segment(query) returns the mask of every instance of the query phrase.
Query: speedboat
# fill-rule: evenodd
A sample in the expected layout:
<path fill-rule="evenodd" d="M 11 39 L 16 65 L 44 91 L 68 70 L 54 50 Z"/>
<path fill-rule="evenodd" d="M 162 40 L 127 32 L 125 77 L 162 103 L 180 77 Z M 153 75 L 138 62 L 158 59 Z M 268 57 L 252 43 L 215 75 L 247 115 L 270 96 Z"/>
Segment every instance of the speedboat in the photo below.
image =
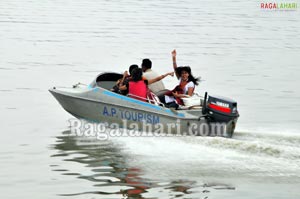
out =
<path fill-rule="evenodd" d="M 134 98 L 116 93 L 111 90 L 118 79 L 122 78 L 122 74 L 110 72 L 111 73 L 103 73 L 99 75 L 88 85 L 84 85 L 79 83 L 69 88 L 62 88 L 54 87 L 48 90 L 66 111 L 77 118 L 86 120 L 92 122 L 114 124 L 115 128 L 117 124 L 120 128 L 133 129 L 140 131 L 148 131 L 171 134 L 184 135 L 211 136 L 232 137 L 239 115 L 237 108 L 237 102 L 231 99 L 223 97 L 208 95 L 206 92 L 204 97 L 198 97 L 198 103 L 197 105 L 182 106 L 177 109 L 172 108 L 168 108 L 159 102 L 158 96 L 164 94 L 164 91 L 157 93 L 150 98 L 142 101 Z M 193 96 L 193 100 L 197 99 Z"/>

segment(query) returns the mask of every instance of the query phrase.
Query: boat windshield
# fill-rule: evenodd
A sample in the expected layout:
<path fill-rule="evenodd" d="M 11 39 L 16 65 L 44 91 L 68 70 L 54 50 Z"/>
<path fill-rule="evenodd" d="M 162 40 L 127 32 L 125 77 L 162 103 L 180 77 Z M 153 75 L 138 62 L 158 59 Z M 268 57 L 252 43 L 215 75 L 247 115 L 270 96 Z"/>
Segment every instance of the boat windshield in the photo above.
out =
<path fill-rule="evenodd" d="M 123 76 L 122 74 L 116 73 L 103 73 L 99 75 L 98 75 L 96 79 L 89 85 L 92 87 L 100 87 L 108 90 L 112 89 L 115 84 L 116 84 L 117 80 L 121 79 Z"/>

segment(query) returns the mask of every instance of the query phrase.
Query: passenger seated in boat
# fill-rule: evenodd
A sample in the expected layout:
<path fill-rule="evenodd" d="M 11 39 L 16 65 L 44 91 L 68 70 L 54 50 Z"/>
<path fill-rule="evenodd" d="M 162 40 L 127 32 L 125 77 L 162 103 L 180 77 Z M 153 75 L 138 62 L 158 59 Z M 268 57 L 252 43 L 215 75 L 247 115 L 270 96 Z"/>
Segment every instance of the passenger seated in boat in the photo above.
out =
<path fill-rule="evenodd" d="M 179 81 L 179 83 L 173 90 L 166 93 L 165 95 L 159 96 L 160 101 L 165 104 L 165 106 L 170 108 L 174 108 L 178 109 L 179 105 L 183 105 L 183 102 L 181 98 L 184 98 L 188 96 L 192 96 L 194 92 L 195 86 L 196 85 L 198 85 L 199 79 L 200 78 L 195 78 L 192 74 L 191 69 L 189 66 L 185 66 L 177 67 L 176 58 L 176 50 L 173 50 L 172 53 L 173 66 L 176 76 Z"/>
<path fill-rule="evenodd" d="M 117 81 L 115 86 L 110 90 L 112 91 L 123 95 L 127 95 L 128 93 L 128 89 L 126 88 L 126 84 L 128 84 L 128 82 L 132 79 L 131 75 L 133 70 L 139 67 L 137 66 L 139 65 L 134 64 L 129 67 L 129 75 L 127 70 L 123 73 L 123 77 Z"/>
<path fill-rule="evenodd" d="M 174 72 L 170 72 L 163 75 L 157 77 L 153 79 L 148 80 L 144 80 L 142 75 L 143 73 L 141 68 L 137 68 L 132 71 L 132 79 L 130 80 L 126 86 L 128 90 L 128 96 L 133 98 L 138 99 L 142 101 L 147 101 L 148 85 L 156 82 L 161 80 L 167 76 L 169 75 L 172 76 L 174 75 Z"/>
<path fill-rule="evenodd" d="M 152 79 L 159 76 L 156 72 L 152 70 L 152 63 L 150 59 L 143 59 L 141 66 L 141 67 L 143 71 L 143 76 L 147 79 Z M 163 82 L 162 81 L 158 81 L 150 85 L 149 86 L 149 90 L 150 88 L 152 92 L 157 93 L 160 91 L 165 90 L 165 87 Z"/>

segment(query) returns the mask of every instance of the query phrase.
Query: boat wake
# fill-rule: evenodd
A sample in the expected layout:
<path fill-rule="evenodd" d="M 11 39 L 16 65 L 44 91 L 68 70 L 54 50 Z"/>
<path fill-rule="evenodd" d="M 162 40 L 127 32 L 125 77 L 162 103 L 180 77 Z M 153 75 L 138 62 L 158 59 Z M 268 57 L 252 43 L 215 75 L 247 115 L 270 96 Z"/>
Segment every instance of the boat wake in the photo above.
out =
<path fill-rule="evenodd" d="M 182 137 L 111 137 L 107 140 L 99 140 L 94 137 L 80 137 L 69 131 L 64 131 L 62 136 L 57 137 L 57 141 L 54 147 L 57 151 L 52 157 L 62 159 L 64 164 L 53 164 L 53 170 L 66 175 L 80 175 L 79 179 L 84 179 L 94 183 L 93 189 L 89 189 L 85 192 L 76 192 L 77 190 L 62 194 L 64 196 L 73 196 L 93 194 L 124 194 L 140 193 L 153 195 L 165 193 L 167 197 L 180 191 L 186 194 L 194 195 L 198 198 L 199 193 L 205 194 L 209 193 L 220 194 L 233 194 L 232 189 L 239 194 L 250 187 L 258 193 L 266 189 L 281 193 L 280 189 L 284 187 L 288 188 L 295 187 L 295 191 L 300 181 L 300 169 L 299 147 L 300 137 L 296 134 L 263 133 L 244 131 L 238 131 L 232 139 L 217 137 L 194 137 L 190 136 Z"/>
<path fill-rule="evenodd" d="M 235 136 L 231 139 L 225 139 L 216 137 L 212 138 L 205 138 L 191 139 L 190 142 L 193 142 L 207 146 L 227 150 L 231 150 L 242 153 L 255 156 L 261 156 L 277 158 L 281 158 L 294 161 L 300 159 L 300 136 L 294 134 L 284 135 L 268 133 L 267 134 L 246 132 L 236 132 Z M 187 138 L 188 140 L 191 138 Z"/>
<path fill-rule="evenodd" d="M 170 137 L 136 138 L 132 139 L 128 138 L 119 138 L 115 140 L 122 143 L 124 147 L 122 150 L 130 160 L 129 164 L 140 167 L 150 174 L 149 179 L 158 176 L 168 178 L 176 178 L 179 176 L 185 176 L 190 179 L 194 176 L 200 176 L 206 178 L 239 178 L 265 181 L 269 179 L 272 181 L 277 180 L 286 182 L 291 180 L 300 182 L 300 136 L 293 134 L 263 133 L 243 132 L 241 131 L 236 133 L 232 139 L 228 139 L 219 137 Z"/>

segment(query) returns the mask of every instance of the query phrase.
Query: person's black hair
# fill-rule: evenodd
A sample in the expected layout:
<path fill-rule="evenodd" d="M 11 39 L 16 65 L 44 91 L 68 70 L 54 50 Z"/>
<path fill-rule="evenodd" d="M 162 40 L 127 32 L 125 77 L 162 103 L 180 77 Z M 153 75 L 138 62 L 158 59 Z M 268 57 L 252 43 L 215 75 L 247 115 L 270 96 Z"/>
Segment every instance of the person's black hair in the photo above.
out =
<path fill-rule="evenodd" d="M 152 65 L 152 63 L 150 59 L 143 59 L 142 64 L 141 66 L 147 68 L 147 69 L 151 69 Z"/>
<path fill-rule="evenodd" d="M 132 80 L 135 82 L 142 80 L 142 76 L 143 72 L 141 68 L 135 68 L 132 72 L 131 77 L 132 75 Z"/>
<path fill-rule="evenodd" d="M 177 75 L 180 76 L 181 76 L 182 71 L 186 71 L 189 75 L 188 79 L 189 83 L 191 81 L 196 85 L 198 85 L 200 80 L 199 76 L 198 78 L 196 78 L 192 75 L 191 68 L 188 66 L 180 66 L 182 67 L 177 67 L 176 70 Z"/>
<path fill-rule="evenodd" d="M 137 68 L 138 68 L 138 65 L 134 64 L 130 66 L 129 69 L 129 74 L 132 75 L 132 71 Z"/>

